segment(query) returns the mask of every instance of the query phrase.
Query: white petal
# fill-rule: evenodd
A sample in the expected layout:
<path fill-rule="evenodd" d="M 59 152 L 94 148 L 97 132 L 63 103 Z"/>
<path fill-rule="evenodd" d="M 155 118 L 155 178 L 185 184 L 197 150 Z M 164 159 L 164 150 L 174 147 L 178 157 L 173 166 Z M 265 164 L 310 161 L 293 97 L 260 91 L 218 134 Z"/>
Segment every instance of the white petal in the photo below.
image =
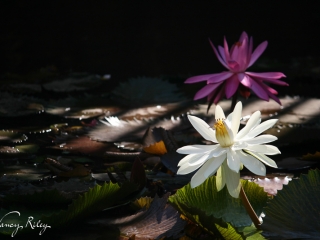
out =
<path fill-rule="evenodd" d="M 244 139 L 242 140 L 249 144 L 254 145 L 267 143 L 277 140 L 278 138 L 274 136 L 269 134 L 264 134 L 266 135 L 261 135 L 255 138 L 254 138 L 247 140 Z"/>
<path fill-rule="evenodd" d="M 204 154 L 190 154 L 186 156 L 180 160 L 177 166 L 181 166 L 185 164 L 188 164 L 189 161 L 194 158 L 199 158 Z"/>
<path fill-rule="evenodd" d="M 200 163 L 196 165 L 192 165 L 192 166 L 188 164 L 185 164 L 180 167 L 177 172 L 178 175 L 181 175 L 188 174 L 194 171 L 199 168 L 199 167 L 203 165 L 204 162 L 203 162 L 201 163 Z"/>
<path fill-rule="evenodd" d="M 218 157 L 219 156 L 226 153 L 227 150 L 225 149 L 227 148 L 223 148 L 218 144 L 216 149 L 212 151 L 210 156 L 214 157 Z"/>
<path fill-rule="evenodd" d="M 215 109 L 215 119 L 225 119 L 225 115 L 222 108 L 218 105 L 217 105 Z"/>
<path fill-rule="evenodd" d="M 227 116 L 226 120 L 231 123 L 232 121 L 233 116 L 232 118 L 233 115 L 233 112 L 232 112 Z"/>
<path fill-rule="evenodd" d="M 240 161 L 238 155 L 237 157 L 237 152 L 232 150 L 233 149 L 229 149 L 227 152 L 227 162 L 228 166 L 231 170 L 235 172 L 239 172 L 240 168 Z"/>
<path fill-rule="evenodd" d="M 177 150 L 178 153 L 183 154 L 191 154 L 204 153 L 213 150 L 218 146 L 216 145 L 188 145 L 190 146 L 185 146 L 178 149 Z"/>
<path fill-rule="evenodd" d="M 232 150 L 236 151 L 237 150 L 241 150 L 247 147 L 248 146 L 247 142 L 238 142 L 234 143 L 234 145 L 232 146 Z"/>
<path fill-rule="evenodd" d="M 203 183 L 206 179 L 208 177 L 205 177 L 204 173 L 207 168 L 214 160 L 214 158 L 210 158 L 194 175 L 191 179 L 190 186 L 191 184 L 191 188 L 194 188 L 198 186 Z"/>
<path fill-rule="evenodd" d="M 278 120 L 279 119 L 271 119 L 269 120 L 268 120 L 262 123 L 256 127 L 251 130 L 247 135 L 246 137 L 250 138 L 254 137 L 268 129 L 272 127 Z"/>
<path fill-rule="evenodd" d="M 240 122 L 242 111 L 242 103 L 239 101 L 236 105 L 232 115 L 232 119 L 231 124 L 232 122 L 231 128 L 233 132 L 234 137 L 238 133 Z"/>
<path fill-rule="evenodd" d="M 216 181 L 216 185 L 217 191 L 218 191 L 222 190 L 226 183 L 226 174 L 225 170 L 226 166 L 225 165 L 226 163 L 224 162 L 217 171 Z"/>
<path fill-rule="evenodd" d="M 250 145 L 245 148 L 245 149 L 251 151 L 268 155 L 272 155 L 279 154 L 281 153 L 277 147 L 270 145 Z"/>
<path fill-rule="evenodd" d="M 188 164 L 191 166 L 198 165 L 204 163 L 209 157 L 209 153 L 211 152 L 209 152 L 205 154 L 200 157 L 201 158 L 196 159 L 196 158 L 189 160 Z"/>
<path fill-rule="evenodd" d="M 207 140 L 217 143 L 217 141 L 215 135 L 215 131 L 205 122 L 201 119 L 197 117 L 189 115 L 188 114 L 188 118 L 191 123 L 196 130 Z"/>
<path fill-rule="evenodd" d="M 226 176 L 226 183 L 228 190 L 229 193 L 232 197 L 237 198 L 239 197 L 240 189 L 241 186 L 240 181 L 240 172 L 237 173 L 233 171 L 227 167 L 225 168 Z"/>
<path fill-rule="evenodd" d="M 249 154 L 258 159 L 265 164 L 271 167 L 278 168 L 276 163 L 275 162 L 275 161 L 263 154 L 259 153 L 252 152 L 248 151 L 245 151 Z"/>
<path fill-rule="evenodd" d="M 234 134 L 232 129 L 231 126 L 231 122 L 225 121 L 224 122 L 225 126 L 227 131 L 230 138 L 230 140 L 231 138 L 233 142 L 234 138 L 235 134 Z"/>
<path fill-rule="evenodd" d="M 239 140 L 247 135 L 251 129 L 255 126 L 258 121 L 260 121 L 261 114 L 260 111 L 255 111 L 257 112 L 254 112 L 248 121 L 245 127 L 239 131 L 235 138 L 237 140 Z"/>
<path fill-rule="evenodd" d="M 210 176 L 214 174 L 221 165 L 225 159 L 225 156 L 223 155 L 221 156 L 220 156 L 216 158 L 211 162 L 209 163 L 211 164 L 206 165 L 206 168 L 204 172 L 204 176 L 208 178 Z"/>
<path fill-rule="evenodd" d="M 240 159 L 240 160 L 248 170 L 252 172 L 257 175 L 265 176 L 266 174 L 266 169 L 264 165 L 258 160 L 252 156 L 244 153 L 241 151 L 240 150 L 238 155 Z"/>

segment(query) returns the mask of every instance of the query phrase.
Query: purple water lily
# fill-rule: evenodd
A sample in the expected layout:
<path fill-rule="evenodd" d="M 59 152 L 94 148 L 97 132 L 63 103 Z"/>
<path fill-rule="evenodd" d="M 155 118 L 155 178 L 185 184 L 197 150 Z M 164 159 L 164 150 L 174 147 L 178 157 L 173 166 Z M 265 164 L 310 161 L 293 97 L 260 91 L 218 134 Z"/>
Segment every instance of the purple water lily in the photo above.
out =
<path fill-rule="evenodd" d="M 270 98 L 281 104 L 280 101 L 276 96 L 278 92 L 264 83 L 265 82 L 285 86 L 289 85 L 285 82 L 278 79 L 286 76 L 280 72 L 270 72 L 258 73 L 245 71 L 253 65 L 267 47 L 268 42 L 264 40 L 253 52 L 253 41 L 252 37 L 249 38 L 246 32 L 243 32 L 240 37 L 239 41 L 232 45 L 230 51 L 226 40 L 224 37 L 224 47 L 218 46 L 218 51 L 217 49 L 210 40 L 209 40 L 215 54 L 222 65 L 229 70 L 220 73 L 201 75 L 188 78 L 184 83 L 195 83 L 203 81 L 207 81 L 207 85 L 198 91 L 194 97 L 194 100 L 200 99 L 207 96 L 209 101 L 216 104 L 225 96 L 228 98 L 232 97 L 238 90 L 241 95 L 247 98 L 250 94 L 250 89 L 260 98 L 268 102 Z"/>

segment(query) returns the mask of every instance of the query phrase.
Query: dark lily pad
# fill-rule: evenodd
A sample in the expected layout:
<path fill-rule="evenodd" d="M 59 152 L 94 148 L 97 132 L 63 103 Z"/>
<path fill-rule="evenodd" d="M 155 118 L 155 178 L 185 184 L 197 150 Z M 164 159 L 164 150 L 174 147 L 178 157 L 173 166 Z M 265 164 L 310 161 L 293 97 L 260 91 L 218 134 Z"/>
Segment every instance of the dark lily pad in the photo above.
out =
<path fill-rule="evenodd" d="M 2 92 L 0 95 L 0 116 L 5 116 L 9 117 L 14 116 L 22 116 L 36 113 L 40 113 L 44 111 L 43 103 L 45 103 L 43 101 L 29 96 L 20 95 L 16 96 L 6 92 Z"/>
<path fill-rule="evenodd" d="M 280 236 L 284 239 L 315 239 L 319 238 L 320 232 L 320 224 L 319 220 L 320 216 L 320 190 L 319 192 L 320 184 L 320 170 L 316 169 L 317 170 L 311 170 L 306 174 L 302 174 L 299 179 L 294 179 L 286 186 L 272 199 L 268 203 L 264 210 L 265 216 L 263 219 L 262 230 L 273 233 L 271 234 Z"/>
<path fill-rule="evenodd" d="M 0 142 L 4 141 L 5 142 L 9 142 L 20 143 L 27 140 L 29 138 L 25 135 L 17 132 L 15 132 L 8 130 L 1 130 L 0 133 Z"/>
<path fill-rule="evenodd" d="M 78 91 L 82 91 L 99 86 L 103 83 L 102 78 L 101 76 L 83 73 L 71 73 L 67 78 L 63 79 L 61 79 L 43 84 L 43 87 L 48 90 L 58 92 L 67 92 Z"/>
<path fill-rule="evenodd" d="M 107 117 L 104 125 L 100 125 L 89 131 L 88 135 L 94 140 L 107 142 L 130 141 L 138 140 L 142 138 L 148 128 L 158 127 L 162 127 L 167 130 L 178 131 L 190 127 L 190 123 L 183 117 L 161 120 L 156 119 L 144 120 L 133 120 L 127 121 L 121 120 L 116 117 Z"/>

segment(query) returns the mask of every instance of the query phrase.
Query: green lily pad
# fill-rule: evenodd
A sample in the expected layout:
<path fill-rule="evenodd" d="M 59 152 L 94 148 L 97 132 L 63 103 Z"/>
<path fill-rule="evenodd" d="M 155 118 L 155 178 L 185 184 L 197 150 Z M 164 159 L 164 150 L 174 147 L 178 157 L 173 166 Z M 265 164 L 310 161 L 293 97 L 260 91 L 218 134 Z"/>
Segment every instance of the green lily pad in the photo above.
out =
<path fill-rule="evenodd" d="M 205 181 L 204 183 L 197 187 L 192 189 L 190 183 L 177 191 L 176 194 L 170 197 L 169 201 L 176 206 L 179 211 L 184 210 L 184 212 L 192 211 L 196 213 L 196 208 L 204 212 L 209 216 L 213 216 L 217 219 L 221 219 L 225 222 L 229 222 L 235 227 L 251 226 L 252 222 L 243 205 L 240 199 L 231 197 L 225 186 L 221 191 L 217 192 L 216 185 L 216 177 L 212 176 Z M 262 188 L 256 184 L 245 180 L 241 180 L 242 185 L 247 196 L 253 208 L 258 216 L 262 213 L 263 208 L 266 204 L 268 197 Z"/>
<path fill-rule="evenodd" d="M 293 179 L 289 184 L 284 186 L 282 190 L 269 202 L 264 210 L 266 216 L 264 217 L 262 227 L 263 230 L 275 233 L 285 239 L 308 238 L 319 238 L 320 234 L 320 224 L 319 220 L 320 216 L 320 170 L 316 169 L 317 170 L 311 170 L 306 174 L 302 174 L 299 179 Z"/>
<path fill-rule="evenodd" d="M 115 205 L 126 197 L 132 193 L 137 190 L 137 186 L 133 183 L 127 182 L 120 186 L 118 184 L 114 184 L 112 182 L 101 185 L 97 185 L 84 194 L 80 196 L 75 200 L 69 206 L 67 210 L 63 210 L 50 216 L 43 217 L 43 221 L 48 223 L 51 225 L 56 227 L 61 226 L 65 226 L 71 222 L 82 219 L 88 216 L 101 211 L 107 208 Z"/>

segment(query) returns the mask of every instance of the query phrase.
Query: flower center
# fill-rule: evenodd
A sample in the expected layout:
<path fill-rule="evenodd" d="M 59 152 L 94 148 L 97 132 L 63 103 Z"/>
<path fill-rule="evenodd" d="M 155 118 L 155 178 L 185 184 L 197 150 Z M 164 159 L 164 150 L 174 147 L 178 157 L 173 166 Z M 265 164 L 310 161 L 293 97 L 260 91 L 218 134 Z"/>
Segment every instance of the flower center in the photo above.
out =
<path fill-rule="evenodd" d="M 242 42 L 237 42 L 233 45 L 240 47 L 242 44 Z"/>
<path fill-rule="evenodd" d="M 230 136 L 228 129 L 228 127 L 225 122 L 225 121 L 221 119 L 217 119 L 215 125 L 214 123 L 214 127 L 216 130 L 216 138 L 221 146 L 222 147 L 229 147 L 233 145 L 233 140 Z"/>

